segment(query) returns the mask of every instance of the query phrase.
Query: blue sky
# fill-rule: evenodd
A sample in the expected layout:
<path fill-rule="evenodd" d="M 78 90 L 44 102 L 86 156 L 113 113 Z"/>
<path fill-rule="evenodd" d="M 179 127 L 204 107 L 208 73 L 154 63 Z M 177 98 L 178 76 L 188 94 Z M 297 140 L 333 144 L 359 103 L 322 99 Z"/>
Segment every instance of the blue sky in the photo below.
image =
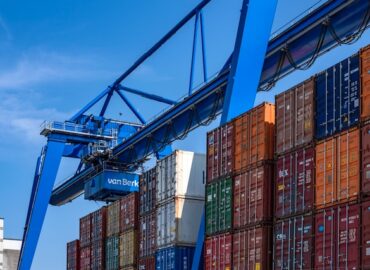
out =
<path fill-rule="evenodd" d="M 192 8 L 197 4 L 200 0 L 174 1 L 169 0 L 105 1 L 69 1 L 20 1 L 2 0 L 0 6 L 0 128 L 0 215 L 5 218 L 5 237 L 21 238 L 36 159 L 45 141 L 39 134 L 39 126 L 45 120 L 66 120 L 107 86 Z M 190 63 L 192 22 L 140 68 L 126 81 L 126 85 L 175 99 L 182 97 L 187 91 Z M 78 237 L 78 218 L 97 208 L 99 204 L 78 199 L 72 203 L 62 207 L 49 207 L 32 270 L 65 269 L 65 243 Z M 223 64 L 233 48 L 241 0 L 215 0 L 204 10 L 207 46 L 207 55 L 209 74 L 214 74 Z M 323 57 L 308 71 L 295 73 L 279 82 L 272 94 L 258 94 L 257 103 L 266 100 L 273 101 L 273 95 L 307 78 L 311 75 L 356 52 L 370 41 L 368 32 L 354 45 L 341 47 Z M 318 0 L 295 1 L 291 0 L 280 0 L 274 24 L 275 29 L 284 24 L 309 7 Z M 210 126 L 197 130 L 185 140 L 175 144 L 175 148 L 205 152 L 205 131 L 215 126 L 216 122 Z M 149 119 L 166 107 L 130 96 L 144 116 Z M 114 101 L 107 114 L 115 119 L 135 120 L 121 103 Z M 57 182 L 67 177 L 75 166 L 73 161 L 63 160 Z M 201 73 L 198 65 L 195 84 L 201 83 Z"/>

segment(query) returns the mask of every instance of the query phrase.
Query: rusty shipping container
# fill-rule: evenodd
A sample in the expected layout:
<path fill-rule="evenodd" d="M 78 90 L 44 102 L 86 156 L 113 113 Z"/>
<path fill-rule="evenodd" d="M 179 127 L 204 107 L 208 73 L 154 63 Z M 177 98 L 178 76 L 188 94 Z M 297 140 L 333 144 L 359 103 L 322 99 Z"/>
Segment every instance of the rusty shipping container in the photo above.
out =
<path fill-rule="evenodd" d="M 370 201 L 364 201 L 361 206 L 362 210 L 362 225 L 361 223 L 362 231 L 362 240 L 361 238 L 362 250 L 361 263 L 362 269 L 366 269 L 369 270 L 370 268 Z"/>
<path fill-rule="evenodd" d="M 120 267 L 123 267 L 136 266 L 137 262 L 138 251 L 137 238 L 137 231 L 135 230 L 130 230 L 120 235 L 119 247 L 120 257 L 120 264 L 119 262 Z"/>
<path fill-rule="evenodd" d="M 106 207 L 102 207 L 102 208 L 92 213 L 91 214 L 91 242 L 100 241 L 102 241 L 106 236 L 106 214 L 107 210 Z"/>
<path fill-rule="evenodd" d="M 120 201 L 120 232 L 122 233 L 129 230 L 138 228 L 138 197 L 139 199 L 138 194 L 137 192 L 133 192 L 123 197 Z"/>
<path fill-rule="evenodd" d="M 234 177 L 234 186 L 233 195 L 234 205 L 233 222 L 234 228 L 240 228 L 265 221 L 272 221 L 272 199 L 273 177 L 273 165 L 266 164 L 249 170 Z"/>
<path fill-rule="evenodd" d="M 91 270 L 91 247 L 89 246 L 81 248 L 80 249 L 80 270 Z"/>
<path fill-rule="evenodd" d="M 234 163 L 234 122 L 229 122 L 227 124 L 207 133 L 207 184 L 223 176 L 230 175 L 233 171 Z"/>
<path fill-rule="evenodd" d="M 314 135 L 314 94 L 315 82 L 313 78 L 311 78 L 287 91 L 277 95 L 275 99 L 276 107 L 276 153 L 279 154 L 289 151 L 295 148 L 312 142 Z"/>
<path fill-rule="evenodd" d="M 368 195 L 370 195 L 370 124 L 365 125 L 367 126 L 362 127 L 361 134 L 362 132 L 362 139 L 361 137 L 362 143 L 361 151 L 362 153 L 362 159 L 361 163 L 362 171 L 362 192 Z"/>
<path fill-rule="evenodd" d="M 362 104 L 361 116 L 362 120 L 366 120 L 370 118 L 370 45 L 367 46 L 360 51 L 361 63 L 361 88 Z"/>
<path fill-rule="evenodd" d="M 315 221 L 315 269 L 359 269 L 360 265 L 360 204 L 354 204 L 350 205 L 347 204 L 324 209 L 316 214 Z"/>
<path fill-rule="evenodd" d="M 155 209 L 156 205 L 156 169 L 155 167 L 143 173 L 140 178 L 140 196 L 139 211 L 140 215 L 143 215 Z"/>
<path fill-rule="evenodd" d="M 207 238 L 205 242 L 204 260 L 205 264 L 205 270 L 230 270 L 232 266 L 232 243 L 233 239 L 232 238 L 232 234 L 222 234 Z"/>
<path fill-rule="evenodd" d="M 140 217 L 139 224 L 139 257 L 141 257 L 154 256 L 156 248 L 156 246 L 157 230 L 156 232 L 157 224 L 156 226 L 157 218 L 156 211 L 153 211 L 150 213 Z"/>
<path fill-rule="evenodd" d="M 359 194 L 360 188 L 360 129 L 356 129 L 351 131 L 345 131 L 336 136 L 316 145 L 316 207 L 321 208 L 326 207 L 339 202 L 343 202 L 356 199 Z"/>
<path fill-rule="evenodd" d="M 315 176 L 314 172 L 315 162 L 315 149 L 311 147 L 306 149 L 300 149 L 284 155 L 278 158 L 276 163 L 275 186 L 275 215 L 278 219 L 284 217 L 313 210 L 314 202 L 314 180 Z"/>
<path fill-rule="evenodd" d="M 79 233 L 80 237 L 80 246 L 83 247 L 89 246 L 91 243 L 91 228 L 92 230 L 91 223 L 91 215 L 89 214 L 81 218 L 80 219 L 80 229 Z"/>
<path fill-rule="evenodd" d="M 154 270 L 156 269 L 155 264 L 155 256 L 149 256 L 151 257 L 147 257 L 139 259 L 138 264 L 137 270 Z"/>
<path fill-rule="evenodd" d="M 120 201 L 118 200 L 109 205 L 107 208 L 107 234 L 108 238 L 109 236 L 118 235 L 120 231 Z"/>
<path fill-rule="evenodd" d="M 105 244 L 104 239 L 100 239 L 102 240 L 97 240 L 91 243 L 91 270 L 104 270 L 105 268 Z"/>
<path fill-rule="evenodd" d="M 80 268 L 80 247 L 79 240 L 74 240 L 74 241 L 67 243 L 67 265 L 66 269 L 69 270 L 79 270 Z"/>
<path fill-rule="evenodd" d="M 272 226 L 263 226 L 261 227 L 253 227 L 242 231 L 234 232 L 233 237 L 233 248 L 232 250 L 233 258 L 232 262 L 233 266 L 231 269 L 236 270 L 244 270 L 267 269 L 271 269 L 272 241 Z"/>
<path fill-rule="evenodd" d="M 263 103 L 240 116 L 235 119 L 235 132 L 234 141 L 235 149 L 234 160 L 235 158 L 234 167 L 234 171 L 238 172 L 262 161 L 267 160 L 271 160 L 274 158 L 275 124 L 275 105 L 268 103 Z"/>
<path fill-rule="evenodd" d="M 313 217 L 312 215 L 302 216 L 291 217 L 275 223 L 273 237 L 274 242 L 273 261 L 275 270 L 292 269 L 312 269 L 313 267 L 312 263 L 314 232 Z"/>

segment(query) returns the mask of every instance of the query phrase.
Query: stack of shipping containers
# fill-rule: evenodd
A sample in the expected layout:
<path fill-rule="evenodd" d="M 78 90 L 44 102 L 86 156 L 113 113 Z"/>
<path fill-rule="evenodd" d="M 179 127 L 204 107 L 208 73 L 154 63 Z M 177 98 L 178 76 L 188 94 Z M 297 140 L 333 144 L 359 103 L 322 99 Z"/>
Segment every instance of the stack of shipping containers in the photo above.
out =
<path fill-rule="evenodd" d="M 84 216 L 80 220 L 80 241 L 79 239 L 80 245 L 80 269 L 83 270 L 90 270 L 91 268 L 91 214 Z"/>
<path fill-rule="evenodd" d="M 80 268 L 80 247 L 79 240 L 75 240 L 68 243 L 67 244 L 67 265 L 66 269 L 69 270 L 79 270 Z"/>
<path fill-rule="evenodd" d="M 91 269 L 96 270 L 105 270 L 105 247 L 106 229 L 106 225 L 107 209 L 108 208 L 104 207 L 90 214 L 91 222 Z"/>
<path fill-rule="evenodd" d="M 106 250 L 105 254 L 106 254 L 105 260 L 106 262 L 105 264 L 106 270 L 114 270 L 119 269 L 119 253 L 120 219 L 120 201 L 118 200 L 109 205 L 107 208 L 107 236 L 105 246 Z"/>

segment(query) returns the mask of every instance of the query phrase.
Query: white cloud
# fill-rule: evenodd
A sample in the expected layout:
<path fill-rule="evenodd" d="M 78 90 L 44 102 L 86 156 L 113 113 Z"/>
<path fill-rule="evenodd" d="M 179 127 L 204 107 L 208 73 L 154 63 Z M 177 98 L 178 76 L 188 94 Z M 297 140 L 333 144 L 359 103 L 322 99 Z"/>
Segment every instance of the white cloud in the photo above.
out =
<path fill-rule="evenodd" d="M 6 23 L 5 22 L 5 21 L 1 15 L 0 16 L 0 32 L 3 32 L 4 33 L 7 40 L 12 40 L 12 35 Z"/>

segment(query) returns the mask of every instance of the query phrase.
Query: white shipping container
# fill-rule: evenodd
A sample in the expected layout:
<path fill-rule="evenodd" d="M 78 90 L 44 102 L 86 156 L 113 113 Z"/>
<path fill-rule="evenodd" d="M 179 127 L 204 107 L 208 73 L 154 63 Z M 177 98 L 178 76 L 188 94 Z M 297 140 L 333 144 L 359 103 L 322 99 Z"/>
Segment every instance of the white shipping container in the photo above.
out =
<path fill-rule="evenodd" d="M 156 169 L 157 171 L 157 204 L 159 204 L 174 197 L 197 198 L 204 199 L 205 193 L 205 181 L 206 155 L 185 151 L 177 150 L 170 155 L 158 161 Z"/>
<path fill-rule="evenodd" d="M 172 245 L 194 246 L 197 240 L 198 232 L 202 214 L 204 207 L 204 201 L 202 200 L 187 199 L 181 198 L 176 198 L 168 202 L 157 208 L 157 247 L 160 248 Z"/>

